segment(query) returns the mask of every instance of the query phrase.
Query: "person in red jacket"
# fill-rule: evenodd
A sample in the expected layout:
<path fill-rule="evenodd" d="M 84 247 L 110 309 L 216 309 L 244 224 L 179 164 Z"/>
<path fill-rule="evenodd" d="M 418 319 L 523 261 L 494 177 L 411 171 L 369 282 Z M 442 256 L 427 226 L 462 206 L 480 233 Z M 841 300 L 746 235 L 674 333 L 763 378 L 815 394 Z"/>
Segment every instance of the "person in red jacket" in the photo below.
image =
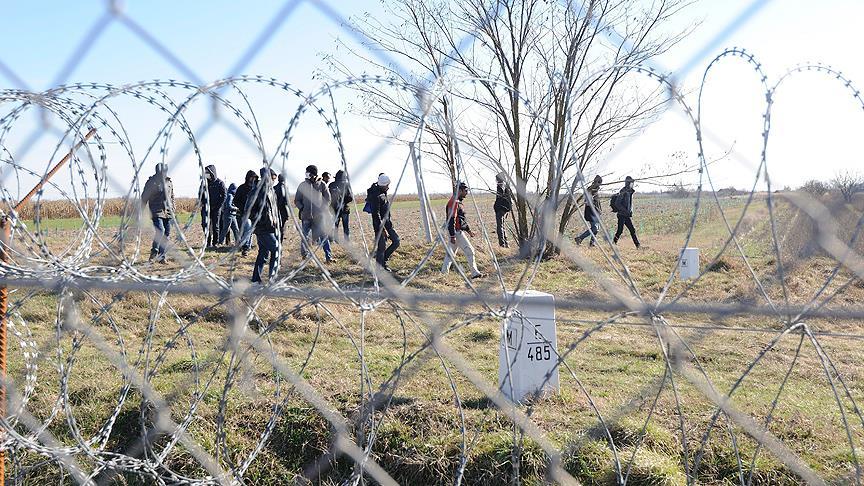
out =
<path fill-rule="evenodd" d="M 471 272 L 471 278 L 478 278 L 486 275 L 479 271 L 476 264 L 474 248 L 466 235 L 473 237 L 474 235 L 467 222 L 463 206 L 463 201 L 468 193 L 468 186 L 464 183 L 459 183 L 455 197 L 451 197 L 446 206 L 447 222 L 450 248 L 454 256 L 459 248 L 465 253 L 469 269 Z M 445 256 L 441 271 L 443 273 L 448 273 L 453 262 L 448 252 Z"/>

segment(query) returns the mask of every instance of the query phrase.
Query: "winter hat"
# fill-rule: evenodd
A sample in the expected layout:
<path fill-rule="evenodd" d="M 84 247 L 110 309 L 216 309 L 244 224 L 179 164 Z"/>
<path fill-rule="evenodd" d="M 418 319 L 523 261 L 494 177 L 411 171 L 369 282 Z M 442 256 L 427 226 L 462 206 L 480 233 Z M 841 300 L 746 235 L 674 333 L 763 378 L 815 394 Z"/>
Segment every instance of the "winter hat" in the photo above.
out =
<path fill-rule="evenodd" d="M 390 178 L 385 174 L 382 173 L 378 178 L 377 183 L 378 186 L 388 186 L 391 182 Z"/>

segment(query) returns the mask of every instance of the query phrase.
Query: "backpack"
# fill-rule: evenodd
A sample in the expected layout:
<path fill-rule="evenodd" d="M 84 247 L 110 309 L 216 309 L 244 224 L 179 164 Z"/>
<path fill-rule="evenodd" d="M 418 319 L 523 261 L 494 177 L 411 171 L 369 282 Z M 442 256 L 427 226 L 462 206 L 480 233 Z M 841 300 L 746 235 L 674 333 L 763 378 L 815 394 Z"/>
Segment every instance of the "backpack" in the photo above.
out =
<path fill-rule="evenodd" d="M 371 201 L 367 198 L 364 205 L 363 210 L 363 212 L 370 213 L 370 215 L 373 211 L 372 205 Z"/>
<path fill-rule="evenodd" d="M 618 211 L 617 203 L 619 195 L 618 193 L 614 194 L 610 197 L 610 204 L 612 212 L 617 213 Z"/>

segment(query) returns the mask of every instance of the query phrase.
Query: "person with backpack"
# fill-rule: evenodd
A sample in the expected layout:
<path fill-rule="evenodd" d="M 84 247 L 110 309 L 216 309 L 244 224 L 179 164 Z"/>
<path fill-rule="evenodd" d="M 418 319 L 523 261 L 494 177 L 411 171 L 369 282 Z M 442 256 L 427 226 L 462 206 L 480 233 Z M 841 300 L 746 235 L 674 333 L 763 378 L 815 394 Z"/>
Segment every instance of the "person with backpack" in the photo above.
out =
<path fill-rule="evenodd" d="M 353 201 L 353 194 L 349 183 L 343 170 L 340 170 L 335 173 L 334 180 L 329 186 L 332 209 L 335 216 L 335 230 L 339 230 L 340 222 L 343 227 L 344 238 L 346 242 L 349 240 L 349 227 L 350 205 Z"/>
<path fill-rule="evenodd" d="M 329 238 L 333 225 L 329 217 L 330 213 L 330 194 L 326 185 L 318 179 L 318 171 L 316 165 L 310 165 L 306 167 L 305 180 L 299 184 L 296 192 L 294 202 L 298 210 L 301 223 L 301 256 L 305 259 L 310 250 L 309 239 L 310 237 L 323 247 L 326 262 L 330 264 L 333 260 Z"/>
<path fill-rule="evenodd" d="M 364 211 L 371 213 L 376 242 L 376 251 L 375 258 L 377 263 L 387 272 L 393 272 L 387 263 L 392 255 L 400 245 L 400 239 L 392 224 L 390 204 L 387 194 L 391 180 L 386 174 L 380 173 L 376 182 L 368 188 Z M 386 245 L 389 238 L 390 244 Z"/>
<path fill-rule="evenodd" d="M 278 235 L 280 222 L 278 212 L 276 196 L 274 189 L 277 179 L 276 172 L 267 167 L 262 167 L 260 171 L 261 176 L 259 181 L 249 194 L 246 211 L 254 225 L 254 231 L 258 244 L 258 252 L 254 266 L 251 282 L 256 283 L 262 283 L 261 275 L 265 263 L 269 262 L 269 278 L 271 282 L 278 273 L 278 269 L 281 253 L 281 243 Z"/>
<path fill-rule="evenodd" d="M 586 238 L 590 236 L 591 238 L 589 246 L 591 247 L 595 246 L 596 242 L 597 227 L 600 222 L 600 213 L 601 209 L 599 196 L 599 192 L 602 182 L 602 177 L 597 174 L 592 182 L 586 190 L 586 196 L 584 208 L 584 219 L 590 225 L 590 229 L 588 229 L 577 237 L 575 241 L 577 245 L 581 245 L 582 241 Z"/>
<path fill-rule="evenodd" d="M 471 271 L 471 278 L 479 278 L 486 275 L 479 271 L 476 265 L 474 249 L 469 239 L 464 234 L 474 237 L 474 233 L 468 225 L 463 206 L 463 201 L 468 193 L 468 187 L 464 182 L 460 182 L 457 187 L 456 195 L 450 198 L 446 206 L 446 218 L 449 237 L 450 248 L 454 257 L 459 248 L 465 253 L 469 268 Z M 441 271 L 443 273 L 448 273 L 453 262 L 449 251 L 445 256 Z"/>
<path fill-rule="evenodd" d="M 284 241 L 285 233 L 285 229 L 289 218 L 288 197 L 288 192 L 285 180 L 284 175 L 280 174 L 278 176 L 278 182 L 274 189 L 277 200 L 278 212 L 280 220 L 280 241 Z"/>
<path fill-rule="evenodd" d="M 205 166 L 206 187 L 202 187 L 201 198 L 201 205 L 202 227 L 206 238 L 205 247 L 215 247 L 218 243 L 221 226 L 221 211 L 227 192 L 224 182 L 217 177 L 215 165 L 211 165 Z"/>
<path fill-rule="evenodd" d="M 496 217 L 496 231 L 499 246 L 505 248 L 509 247 L 504 221 L 507 214 L 512 211 L 512 192 L 507 181 L 507 174 L 503 171 L 496 175 L 496 198 L 493 206 Z"/>
<path fill-rule="evenodd" d="M 234 198 L 238 187 L 232 182 L 228 187 L 225 200 L 222 207 L 222 218 L 218 243 L 231 245 L 231 240 L 230 236 L 232 233 L 235 244 L 239 241 L 239 229 L 237 219 L 238 208 L 234 204 Z"/>
<path fill-rule="evenodd" d="M 238 241 L 241 251 L 242 257 L 246 257 L 251 247 L 251 237 L 253 230 L 249 215 L 245 210 L 249 194 L 256 185 L 258 181 L 258 176 L 252 169 L 246 172 L 244 183 L 239 186 L 234 197 L 234 205 L 238 208 L 239 218 L 239 224 L 241 231 L 241 237 Z"/>
<path fill-rule="evenodd" d="M 626 225 L 629 231 L 634 244 L 637 249 L 641 247 L 632 221 L 633 211 L 633 195 L 635 191 L 633 187 L 634 179 L 628 175 L 625 179 L 625 185 L 611 200 L 612 211 L 617 213 L 618 224 L 616 233 L 614 237 L 613 241 L 616 245 Z"/>
<path fill-rule="evenodd" d="M 173 183 L 167 175 L 167 163 L 157 163 L 154 175 L 148 178 L 142 190 L 141 203 L 148 206 L 154 228 L 154 236 L 148 261 L 155 260 L 160 263 L 167 263 L 167 245 L 169 241 L 171 226 L 174 215 L 174 206 Z"/>

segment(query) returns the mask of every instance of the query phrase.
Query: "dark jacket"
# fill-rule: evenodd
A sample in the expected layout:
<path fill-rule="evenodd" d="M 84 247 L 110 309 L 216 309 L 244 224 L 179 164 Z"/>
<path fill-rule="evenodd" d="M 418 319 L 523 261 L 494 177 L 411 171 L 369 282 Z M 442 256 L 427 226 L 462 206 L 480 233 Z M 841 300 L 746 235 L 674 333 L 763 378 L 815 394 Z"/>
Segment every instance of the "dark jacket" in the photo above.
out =
<path fill-rule="evenodd" d="M 248 170 L 243 184 L 238 187 L 234 199 L 234 204 L 238 209 L 241 214 L 242 214 L 246 206 L 247 200 L 251 190 L 256 184 L 247 182 L 251 177 L 257 177 L 257 174 L 253 170 Z"/>
<path fill-rule="evenodd" d="M 632 217 L 632 202 L 635 191 L 632 187 L 625 187 L 620 190 L 616 199 L 616 206 L 618 214 L 623 216 Z"/>
<path fill-rule="evenodd" d="M 288 206 L 288 197 L 287 188 L 284 181 L 279 181 L 277 185 L 274 188 L 277 204 L 278 214 L 283 225 L 289 219 Z"/>
<path fill-rule="evenodd" d="M 207 179 L 207 191 L 206 196 L 202 191 L 201 198 L 202 208 L 201 210 L 203 219 L 214 218 L 219 218 L 221 213 L 221 208 L 224 203 L 227 192 L 224 182 L 217 178 L 215 165 L 209 165 L 205 168 L 205 172 L 211 175 L 211 179 Z"/>
<path fill-rule="evenodd" d="M 272 185 L 262 178 L 255 187 L 251 190 L 247 199 L 247 208 L 249 212 L 249 218 L 254 225 L 254 229 L 255 233 L 276 233 L 278 228 L 280 228 L 280 222 L 277 205 L 276 195 Z"/>
<path fill-rule="evenodd" d="M 496 211 L 503 212 L 508 212 L 512 211 L 512 192 L 506 181 L 498 181 L 496 187 L 496 198 L 493 207 Z"/>
<path fill-rule="evenodd" d="M 370 204 L 373 221 L 377 217 L 380 221 L 385 222 L 390 220 L 390 203 L 385 192 L 381 190 L 377 183 L 373 183 L 367 191 L 367 196 L 366 201 Z"/>
<path fill-rule="evenodd" d="M 332 210 L 338 214 L 350 214 L 350 203 L 353 202 L 353 196 L 352 191 L 348 182 L 343 175 L 337 172 L 334 182 L 330 183 L 329 188 Z"/>
<path fill-rule="evenodd" d="M 311 221 L 324 219 L 325 214 L 329 213 L 330 199 L 330 194 L 325 184 L 320 181 L 307 179 L 299 184 L 296 192 L 294 202 L 299 211 L 301 221 Z"/>
<path fill-rule="evenodd" d="M 599 215 L 601 211 L 601 206 L 599 196 L 600 183 L 592 182 L 590 186 L 587 189 L 588 195 L 590 196 L 594 206 L 593 211 L 590 204 L 586 201 L 584 208 L 584 219 L 587 221 L 594 219 L 594 214 Z M 599 220 L 599 217 L 595 219 Z"/>
<path fill-rule="evenodd" d="M 147 204 L 152 218 L 170 218 L 174 216 L 174 203 L 173 184 L 170 178 L 165 175 L 163 179 L 162 164 L 157 165 L 157 172 L 147 180 L 142 191 L 141 202 Z"/>
<path fill-rule="evenodd" d="M 229 218 L 237 215 L 238 209 L 234 204 L 235 195 L 237 190 L 236 185 L 232 183 L 228 187 L 225 200 L 222 207 L 222 213 L 223 219 Z"/>
<path fill-rule="evenodd" d="M 451 237 L 455 236 L 457 231 L 470 231 L 465 214 L 462 201 L 456 198 L 451 197 L 446 206 L 447 222 L 447 226 L 448 232 Z"/>

